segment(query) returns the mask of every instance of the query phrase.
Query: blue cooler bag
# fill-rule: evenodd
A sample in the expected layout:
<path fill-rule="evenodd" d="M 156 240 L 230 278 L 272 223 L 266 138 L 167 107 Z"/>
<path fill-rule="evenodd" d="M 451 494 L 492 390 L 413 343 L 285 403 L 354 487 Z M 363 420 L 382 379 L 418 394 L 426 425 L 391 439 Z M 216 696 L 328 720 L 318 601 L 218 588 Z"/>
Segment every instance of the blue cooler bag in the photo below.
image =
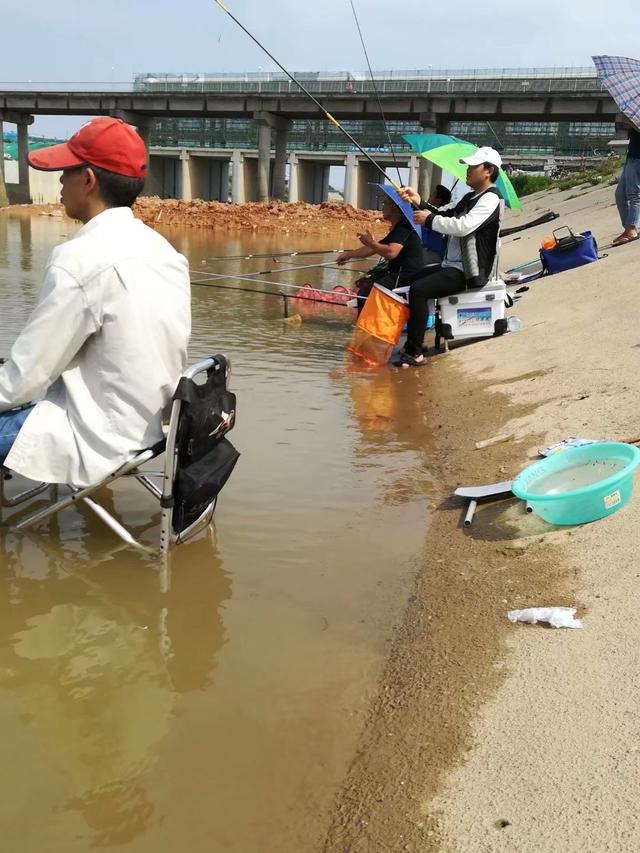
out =
<path fill-rule="evenodd" d="M 589 230 L 576 235 L 569 227 L 565 226 L 553 231 L 556 244 L 552 249 L 540 249 L 540 255 L 544 275 L 554 274 L 575 268 L 598 260 L 598 253 L 597 242 Z M 558 236 L 559 232 L 568 232 L 563 236 Z"/>

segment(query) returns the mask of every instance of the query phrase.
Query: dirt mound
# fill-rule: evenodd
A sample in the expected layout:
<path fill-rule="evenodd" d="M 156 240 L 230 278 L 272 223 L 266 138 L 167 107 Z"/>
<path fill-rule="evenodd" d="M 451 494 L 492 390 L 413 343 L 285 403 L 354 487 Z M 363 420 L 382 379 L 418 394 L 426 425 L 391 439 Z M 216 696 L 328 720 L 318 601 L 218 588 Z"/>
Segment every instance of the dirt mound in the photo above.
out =
<path fill-rule="evenodd" d="M 187 227 L 232 230 L 272 230 L 304 232 L 316 232 L 335 228 L 341 225 L 358 225 L 364 227 L 373 227 L 381 221 L 381 211 L 360 210 L 351 206 L 334 202 L 326 202 L 319 205 L 273 201 L 266 203 L 227 204 L 220 202 L 196 200 L 184 201 L 154 197 L 141 197 L 134 206 L 134 213 L 147 224 L 152 226 L 157 224 Z"/>

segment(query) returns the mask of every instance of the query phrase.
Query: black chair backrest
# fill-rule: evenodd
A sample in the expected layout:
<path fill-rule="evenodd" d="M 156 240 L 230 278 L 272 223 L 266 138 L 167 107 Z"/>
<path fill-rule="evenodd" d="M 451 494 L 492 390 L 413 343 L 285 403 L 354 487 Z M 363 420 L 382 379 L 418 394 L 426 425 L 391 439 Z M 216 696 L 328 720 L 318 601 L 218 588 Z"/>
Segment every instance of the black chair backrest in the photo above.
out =
<path fill-rule="evenodd" d="M 172 523 L 175 534 L 179 534 L 192 524 L 212 505 L 231 474 L 240 455 L 225 436 L 234 427 L 236 415 L 236 397 L 227 387 L 227 361 L 222 355 L 215 355 L 213 367 L 208 371 L 205 383 L 198 384 L 193 380 L 182 376 L 174 395 L 174 400 L 181 400 L 181 406 L 177 432 L 177 464 L 173 490 L 174 504 Z"/>

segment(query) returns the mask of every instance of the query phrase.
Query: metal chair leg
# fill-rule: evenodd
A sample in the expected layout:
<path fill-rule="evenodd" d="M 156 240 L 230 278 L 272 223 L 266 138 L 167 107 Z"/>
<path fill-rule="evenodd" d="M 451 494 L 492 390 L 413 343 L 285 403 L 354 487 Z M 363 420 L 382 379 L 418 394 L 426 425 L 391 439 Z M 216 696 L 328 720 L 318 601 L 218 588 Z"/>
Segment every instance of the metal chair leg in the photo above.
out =
<path fill-rule="evenodd" d="M 152 551 L 152 549 L 139 542 L 106 510 L 99 504 L 89 497 L 85 497 L 81 499 L 108 527 L 126 543 L 140 550 L 147 551 Z"/>

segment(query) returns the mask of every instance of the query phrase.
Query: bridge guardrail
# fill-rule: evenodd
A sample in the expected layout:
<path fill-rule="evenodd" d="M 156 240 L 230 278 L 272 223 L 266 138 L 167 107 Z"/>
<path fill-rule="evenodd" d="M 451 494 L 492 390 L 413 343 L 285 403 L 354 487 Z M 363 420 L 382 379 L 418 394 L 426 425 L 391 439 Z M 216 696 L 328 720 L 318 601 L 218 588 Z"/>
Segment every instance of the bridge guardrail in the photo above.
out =
<path fill-rule="evenodd" d="M 585 94 L 606 92 L 592 69 L 505 69 L 500 72 L 495 71 L 417 72 L 381 72 L 377 72 L 375 85 L 361 73 L 346 72 L 324 75 L 313 72 L 301 73 L 300 78 L 311 93 L 322 96 L 374 95 L 376 90 L 381 94 L 390 96 L 455 94 L 468 95 Z M 46 81 L 0 81 L 0 92 L 77 93 L 83 92 L 133 94 L 187 94 L 191 93 L 293 95 L 299 93 L 296 85 L 282 75 L 260 73 L 243 75 L 136 75 L 134 81 Z"/>

